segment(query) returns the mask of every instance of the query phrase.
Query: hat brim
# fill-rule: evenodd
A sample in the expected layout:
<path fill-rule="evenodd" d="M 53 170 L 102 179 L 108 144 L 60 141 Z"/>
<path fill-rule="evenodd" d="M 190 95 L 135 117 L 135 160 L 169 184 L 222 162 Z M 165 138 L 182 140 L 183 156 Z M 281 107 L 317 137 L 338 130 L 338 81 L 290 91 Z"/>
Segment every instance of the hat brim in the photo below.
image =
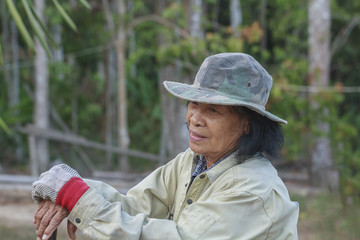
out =
<path fill-rule="evenodd" d="M 177 97 L 188 101 L 192 101 L 211 104 L 227 105 L 232 106 L 243 106 L 248 108 L 268 118 L 273 121 L 283 124 L 287 124 L 287 121 L 278 117 L 270 112 L 266 111 L 264 107 L 250 102 L 244 101 L 237 97 L 232 96 L 232 97 L 222 94 L 214 90 L 194 87 L 195 86 L 187 84 L 181 83 L 168 81 L 164 81 L 164 86 L 168 92 Z"/>

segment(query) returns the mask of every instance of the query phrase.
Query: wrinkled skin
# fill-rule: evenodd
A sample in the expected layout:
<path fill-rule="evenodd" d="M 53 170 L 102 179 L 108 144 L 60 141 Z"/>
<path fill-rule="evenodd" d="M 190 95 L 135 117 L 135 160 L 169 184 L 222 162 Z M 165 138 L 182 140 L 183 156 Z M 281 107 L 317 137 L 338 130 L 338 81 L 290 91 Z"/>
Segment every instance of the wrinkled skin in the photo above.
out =
<path fill-rule="evenodd" d="M 69 215 L 69 211 L 61 206 L 47 200 L 44 200 L 38 203 L 38 208 L 34 215 L 34 221 L 33 221 L 36 226 L 36 232 L 38 239 L 46 240 L 49 239 L 52 234 L 66 217 Z M 67 226 L 68 235 L 72 240 L 76 239 L 75 233 L 77 229 L 72 223 L 68 221 Z"/>
<path fill-rule="evenodd" d="M 189 130 L 189 146 L 193 151 L 204 155 L 206 159 L 208 168 L 210 167 L 222 158 L 233 152 L 240 138 L 244 133 L 247 134 L 249 130 L 249 121 L 247 116 L 238 112 L 235 112 L 231 106 L 219 105 L 195 102 L 189 102 L 186 117 Z"/>

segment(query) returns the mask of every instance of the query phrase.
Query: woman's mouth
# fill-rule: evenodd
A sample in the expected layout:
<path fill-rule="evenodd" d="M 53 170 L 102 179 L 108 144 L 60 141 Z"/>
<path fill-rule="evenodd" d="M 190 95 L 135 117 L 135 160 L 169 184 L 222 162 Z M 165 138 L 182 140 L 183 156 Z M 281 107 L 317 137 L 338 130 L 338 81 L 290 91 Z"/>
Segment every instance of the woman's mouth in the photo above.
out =
<path fill-rule="evenodd" d="M 191 141 L 201 141 L 205 139 L 206 139 L 206 137 L 201 135 L 198 133 L 193 131 L 189 131 L 189 136 Z"/>

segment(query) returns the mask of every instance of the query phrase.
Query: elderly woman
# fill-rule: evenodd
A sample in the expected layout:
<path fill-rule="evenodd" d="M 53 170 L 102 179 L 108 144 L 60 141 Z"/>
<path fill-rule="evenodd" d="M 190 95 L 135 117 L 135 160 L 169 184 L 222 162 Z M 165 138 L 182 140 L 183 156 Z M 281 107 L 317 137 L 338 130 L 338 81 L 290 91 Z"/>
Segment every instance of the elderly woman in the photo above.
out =
<path fill-rule="evenodd" d="M 283 141 L 280 125 L 287 122 L 264 109 L 272 86 L 272 78 L 260 64 L 251 56 L 241 53 L 224 53 L 207 57 L 200 68 L 192 85 L 164 81 L 165 88 L 172 94 L 188 101 L 186 118 L 189 131 L 189 148 L 174 159 L 153 172 L 125 195 L 120 194 L 113 188 L 101 182 L 82 179 L 76 171 L 64 164 L 55 166 L 41 175 L 39 180 L 33 184 L 33 198 L 40 203 L 34 219 L 37 229 L 37 235 L 45 240 L 68 214 L 68 230 L 70 238 L 75 239 L 75 230 L 79 229 L 92 239 L 261 239 L 297 239 L 298 204 L 291 201 L 287 190 L 268 158 L 278 157 Z"/>

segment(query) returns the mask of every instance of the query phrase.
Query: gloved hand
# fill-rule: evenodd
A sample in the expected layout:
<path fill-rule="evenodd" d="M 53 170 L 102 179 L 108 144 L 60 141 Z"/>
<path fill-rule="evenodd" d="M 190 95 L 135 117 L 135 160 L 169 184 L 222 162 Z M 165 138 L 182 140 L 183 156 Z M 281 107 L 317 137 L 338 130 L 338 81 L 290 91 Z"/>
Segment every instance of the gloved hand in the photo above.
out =
<path fill-rule="evenodd" d="M 33 183 L 32 197 L 37 203 L 44 199 L 48 199 L 55 203 L 56 203 L 56 199 L 58 194 L 60 190 L 71 178 L 76 177 L 81 178 L 78 172 L 65 164 L 60 164 L 53 167 L 49 170 L 41 174 L 38 180 Z"/>

